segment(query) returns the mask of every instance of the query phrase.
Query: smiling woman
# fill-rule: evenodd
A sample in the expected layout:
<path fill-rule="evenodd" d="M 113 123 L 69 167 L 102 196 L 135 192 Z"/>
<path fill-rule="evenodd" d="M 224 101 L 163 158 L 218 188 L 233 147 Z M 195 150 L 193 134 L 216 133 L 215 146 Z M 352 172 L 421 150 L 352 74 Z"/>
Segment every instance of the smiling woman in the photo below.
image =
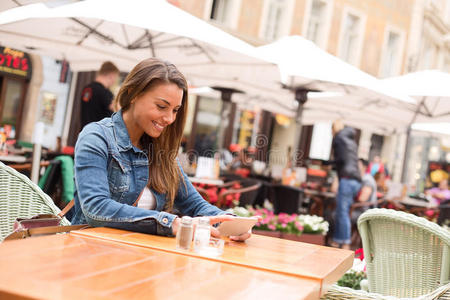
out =
<path fill-rule="evenodd" d="M 87 125 L 80 134 L 75 149 L 75 180 L 76 184 L 74 217 L 71 222 L 75 224 L 87 223 L 92 226 L 103 226 L 159 235 L 173 235 L 177 232 L 180 220 L 172 211 L 175 207 L 181 214 L 195 217 L 202 216 L 210 216 L 211 224 L 229 220 L 232 216 L 224 216 L 225 212 L 206 202 L 198 193 L 189 181 L 176 159 L 184 127 L 187 111 L 187 86 L 186 79 L 173 64 L 153 58 L 142 61 L 134 67 L 125 80 L 115 100 L 123 107 L 109 118 Z M 247 234 L 235 239 L 242 240 L 249 238 Z M 212 228 L 211 234 L 218 236 L 217 230 Z M 194 224 L 199 219 L 194 218 Z"/>

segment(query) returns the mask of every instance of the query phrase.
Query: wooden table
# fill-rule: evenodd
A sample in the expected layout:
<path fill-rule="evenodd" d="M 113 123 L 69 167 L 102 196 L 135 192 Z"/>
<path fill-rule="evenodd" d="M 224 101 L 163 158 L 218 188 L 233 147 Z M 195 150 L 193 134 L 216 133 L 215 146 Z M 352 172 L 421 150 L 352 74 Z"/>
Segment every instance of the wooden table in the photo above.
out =
<path fill-rule="evenodd" d="M 225 247 L 223 255 L 216 258 L 204 257 L 192 251 L 183 251 L 175 249 L 175 240 L 171 238 L 144 234 L 108 228 L 91 228 L 72 232 L 72 234 L 128 244 L 153 249 L 221 262 L 293 276 L 303 278 L 310 278 L 320 283 L 321 294 L 325 293 L 329 286 L 337 281 L 353 265 L 353 252 L 351 251 L 286 240 L 258 235 L 254 235 L 244 243 L 239 242 L 227 241 Z"/>
<path fill-rule="evenodd" d="M 318 196 L 326 198 L 334 198 L 336 197 L 336 193 L 324 191 L 320 191 L 312 189 L 303 189 L 303 190 L 306 195 L 313 196 Z"/>
<path fill-rule="evenodd" d="M 326 286 L 337 280 L 352 265 L 353 252 L 270 238 L 255 235 L 245 243 L 227 242 L 223 256 L 215 259 L 200 257 L 192 252 L 183 252 L 175 250 L 175 239 L 104 228 L 94 228 L 67 234 L 46 236 L 6 242 L 0 244 L 0 299 L 26 299 L 38 297 L 48 299 L 238 299 L 317 299 Z"/>
<path fill-rule="evenodd" d="M 310 197 L 312 200 L 311 208 L 310 210 L 310 214 L 314 214 L 320 216 L 325 217 L 325 213 L 327 209 L 331 206 L 334 207 L 334 203 L 336 196 L 336 194 L 332 192 L 314 190 L 312 189 L 303 189 L 304 192 L 306 196 Z"/>
<path fill-rule="evenodd" d="M 408 206 L 418 207 L 429 208 L 433 208 L 437 207 L 437 205 L 428 201 L 424 201 L 408 197 L 406 197 L 399 201 L 400 204 Z"/>
<path fill-rule="evenodd" d="M 11 163 L 24 163 L 28 160 L 27 159 L 25 156 L 19 155 L 0 155 L 0 161 Z"/>

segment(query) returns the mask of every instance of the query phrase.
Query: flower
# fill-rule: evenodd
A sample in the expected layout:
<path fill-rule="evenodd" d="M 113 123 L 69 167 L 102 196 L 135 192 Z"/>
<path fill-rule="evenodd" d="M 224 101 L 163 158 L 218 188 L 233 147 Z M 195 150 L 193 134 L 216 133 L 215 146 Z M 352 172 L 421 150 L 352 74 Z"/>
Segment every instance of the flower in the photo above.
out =
<path fill-rule="evenodd" d="M 227 211 L 240 216 L 260 216 L 261 218 L 259 222 L 255 225 L 254 229 L 270 231 L 278 231 L 291 234 L 301 235 L 302 233 L 321 234 L 326 235 L 330 226 L 322 217 L 307 215 L 302 215 L 281 213 L 276 215 L 270 210 L 263 208 L 256 209 L 251 207 L 246 208 L 240 207 L 236 207 Z"/>
<path fill-rule="evenodd" d="M 347 287 L 359 290 L 360 289 L 367 291 L 368 290 L 368 286 L 366 270 L 366 263 L 365 263 L 363 250 L 364 249 L 360 248 L 355 251 L 355 257 L 352 268 L 349 270 L 338 280 L 337 285 Z"/>

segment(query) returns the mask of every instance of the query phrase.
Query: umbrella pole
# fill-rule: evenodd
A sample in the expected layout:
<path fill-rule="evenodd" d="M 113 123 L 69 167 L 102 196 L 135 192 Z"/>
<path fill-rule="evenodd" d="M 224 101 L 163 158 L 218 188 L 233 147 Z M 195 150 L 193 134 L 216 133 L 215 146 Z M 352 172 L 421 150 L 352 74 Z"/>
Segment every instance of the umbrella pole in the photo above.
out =
<path fill-rule="evenodd" d="M 222 101 L 221 119 L 219 127 L 217 142 L 217 145 L 218 149 L 226 148 L 226 145 L 224 145 L 225 141 L 225 134 L 227 129 L 230 124 L 229 123 L 231 108 L 231 101 Z"/>
<path fill-rule="evenodd" d="M 221 149 L 229 145 L 224 145 L 225 139 L 225 134 L 227 127 L 234 124 L 229 124 L 230 116 L 232 109 L 232 104 L 231 100 L 233 93 L 244 93 L 241 91 L 236 89 L 221 87 L 212 87 L 212 88 L 221 92 L 222 107 L 221 114 L 221 119 L 217 136 L 217 147 L 219 151 Z"/>
<path fill-rule="evenodd" d="M 295 121 L 296 119 L 296 134 L 294 140 L 292 156 L 292 162 L 291 167 L 297 167 L 300 159 L 305 159 L 300 151 L 299 146 L 301 140 L 302 122 L 302 118 L 304 107 L 305 102 L 306 104 L 308 90 L 299 88 L 295 89 L 295 98 L 298 103 L 297 111 Z"/>
<path fill-rule="evenodd" d="M 411 135 L 412 125 L 415 121 L 419 113 L 421 108 L 425 101 L 426 97 L 425 95 L 422 100 L 418 106 L 412 119 L 407 129 L 406 136 L 405 148 L 404 155 L 404 159 L 402 169 L 401 183 L 406 183 L 407 175 L 408 167 L 407 169 L 408 164 L 407 161 L 409 157 L 410 153 L 409 149 L 410 147 L 411 139 Z"/>

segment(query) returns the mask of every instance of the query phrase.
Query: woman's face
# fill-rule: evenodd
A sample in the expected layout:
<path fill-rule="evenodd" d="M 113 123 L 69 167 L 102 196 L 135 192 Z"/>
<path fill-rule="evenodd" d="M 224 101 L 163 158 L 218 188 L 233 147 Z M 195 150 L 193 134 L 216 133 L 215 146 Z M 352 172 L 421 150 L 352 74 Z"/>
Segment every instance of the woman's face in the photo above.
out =
<path fill-rule="evenodd" d="M 183 90 L 173 83 L 161 83 L 156 85 L 148 91 L 133 100 L 131 106 L 133 121 L 135 124 L 135 129 L 141 131 L 141 130 L 151 137 L 156 138 L 160 136 L 164 129 L 175 121 L 177 113 L 181 106 L 183 95 Z"/>

